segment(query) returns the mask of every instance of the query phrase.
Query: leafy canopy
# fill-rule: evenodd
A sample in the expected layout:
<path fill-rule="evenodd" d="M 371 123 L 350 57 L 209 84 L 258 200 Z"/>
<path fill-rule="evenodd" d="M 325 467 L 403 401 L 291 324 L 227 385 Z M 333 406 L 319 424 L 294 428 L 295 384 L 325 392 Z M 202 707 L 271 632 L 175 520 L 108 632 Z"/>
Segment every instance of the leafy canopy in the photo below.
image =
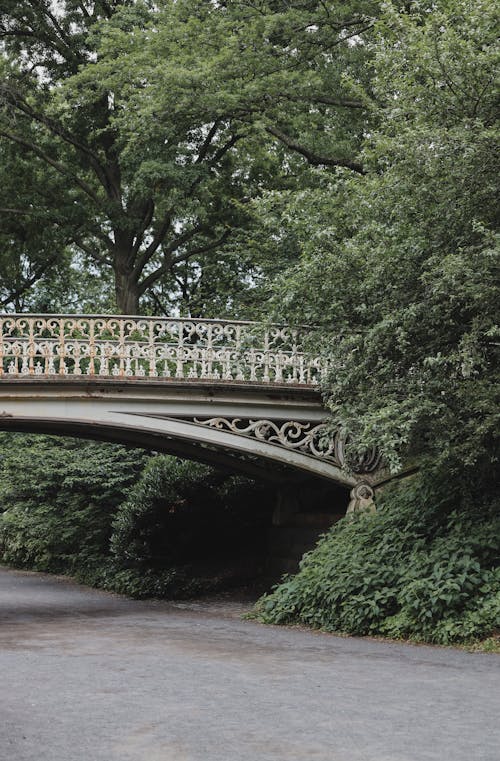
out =
<path fill-rule="evenodd" d="M 356 156 L 366 119 L 366 102 L 359 94 L 368 87 L 364 36 L 371 34 L 378 4 L 369 1 L 346 3 L 209 3 L 198 0 L 108 3 L 104 0 L 90 5 L 68 0 L 53 8 L 49 1 L 11 0 L 0 10 L 0 141 L 35 160 L 43 170 L 36 179 L 32 199 L 38 193 L 41 203 L 36 215 L 49 220 L 57 213 L 64 224 L 63 241 L 53 240 L 54 245 L 80 251 L 103 271 L 112 270 L 117 308 L 125 313 L 138 312 L 141 298 L 168 305 L 182 289 L 177 272 L 185 284 L 199 279 L 199 272 L 224 258 L 225 246 L 232 232 L 248 225 L 247 204 L 265 188 L 295 186 L 307 165 L 364 171 Z M 56 178 L 65 184 L 61 203 L 39 191 Z M 33 215 L 34 201 L 22 196 L 15 205 L 21 215 Z M 254 275 L 243 258 L 240 266 L 243 280 Z"/>
<path fill-rule="evenodd" d="M 279 245 L 298 247 L 300 262 L 278 281 L 277 316 L 320 325 L 318 343 L 330 356 L 333 368 L 324 388 L 330 410 L 361 445 L 379 445 L 392 468 L 398 469 L 402 455 L 423 451 L 437 458 L 456 457 L 466 466 L 487 457 L 493 462 L 498 455 L 499 405 L 498 327 L 499 261 L 497 183 L 498 169 L 498 129 L 494 119 L 496 47 L 493 3 L 460 1 L 436 3 L 431 12 L 418 3 L 409 14 L 388 5 L 377 26 L 378 38 L 372 47 L 375 97 L 383 106 L 377 109 L 378 129 L 365 137 L 362 154 L 367 174 L 359 178 L 343 175 L 299 192 L 269 194 L 259 206 L 263 223 Z"/>

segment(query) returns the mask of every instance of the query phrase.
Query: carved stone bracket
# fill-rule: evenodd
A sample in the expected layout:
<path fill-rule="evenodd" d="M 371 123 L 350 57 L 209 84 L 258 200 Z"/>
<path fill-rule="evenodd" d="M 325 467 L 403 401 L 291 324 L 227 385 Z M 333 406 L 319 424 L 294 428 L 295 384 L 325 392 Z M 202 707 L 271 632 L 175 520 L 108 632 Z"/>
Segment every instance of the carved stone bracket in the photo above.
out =
<path fill-rule="evenodd" d="M 367 512 L 371 513 L 376 512 L 376 507 L 374 499 L 374 490 L 367 482 L 361 482 L 352 489 L 350 493 L 350 501 L 347 510 L 347 514 Z"/>

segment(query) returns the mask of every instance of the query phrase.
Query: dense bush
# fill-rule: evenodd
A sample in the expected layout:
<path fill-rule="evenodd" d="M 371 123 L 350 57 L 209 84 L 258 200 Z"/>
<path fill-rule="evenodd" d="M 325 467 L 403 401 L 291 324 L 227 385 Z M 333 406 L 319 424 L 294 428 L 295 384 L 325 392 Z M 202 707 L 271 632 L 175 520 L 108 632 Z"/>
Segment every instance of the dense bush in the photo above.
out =
<path fill-rule="evenodd" d="M 261 620 L 271 623 L 304 623 L 329 630 L 360 635 L 379 634 L 397 638 L 402 637 L 444 644 L 468 641 L 489 636 L 500 624 L 500 502 L 497 496 L 478 504 L 463 488 L 440 490 L 435 473 L 433 478 L 415 478 L 413 482 L 387 491 L 376 514 L 342 519 L 321 540 L 315 549 L 304 557 L 298 575 L 286 577 L 272 593 L 258 601 L 257 613 Z"/>
<path fill-rule="evenodd" d="M 265 495 L 265 490 L 246 478 L 230 476 L 207 466 L 166 456 L 157 456 L 148 463 L 140 479 L 131 490 L 128 499 L 121 505 L 114 521 L 111 545 L 116 572 L 112 587 L 136 596 L 159 596 L 194 593 L 234 582 L 244 581 L 254 576 L 258 570 L 258 561 L 263 549 L 260 544 L 263 535 L 262 528 L 268 520 L 271 503 Z"/>
<path fill-rule="evenodd" d="M 452 453 L 468 464 L 487 455 L 495 463 L 499 448 L 500 408 L 497 397 L 500 384 L 499 268 L 500 236 L 498 207 L 499 133 L 496 116 L 498 52 L 495 4 L 487 0 L 438 0 L 432 3 L 384 3 L 374 45 L 370 45 L 377 124 L 366 132 L 362 155 L 367 174 L 361 177 L 335 175 L 309 190 L 269 194 L 259 206 L 270 249 L 298 247 L 301 256 L 297 265 L 284 271 L 276 290 L 276 320 L 319 325 L 314 348 L 329 355 L 332 371 L 323 386 L 335 426 L 340 419 L 354 449 L 376 445 L 393 470 L 422 451 L 436 460 Z"/>
<path fill-rule="evenodd" d="M 0 434 L 0 561 L 10 565 L 42 571 L 71 574 L 79 581 L 135 597 L 171 597 L 197 594 L 249 579 L 257 573 L 263 524 L 268 520 L 270 504 L 263 487 L 259 489 L 248 479 L 228 476 L 209 467 L 167 456 L 150 457 L 146 452 L 116 445 L 39 435 Z"/>
<path fill-rule="evenodd" d="M 147 567 L 164 569 L 166 564 L 186 559 L 194 534 L 198 534 L 199 520 L 206 527 L 220 501 L 216 490 L 217 480 L 214 470 L 207 466 L 166 456 L 159 456 L 151 461 L 139 481 L 131 491 L 126 502 L 122 505 L 114 523 L 112 546 L 114 556 L 126 566 L 141 568 Z"/>
<path fill-rule="evenodd" d="M 122 446 L 47 436 L 2 433 L 0 439 L 0 557 L 4 563 L 38 570 L 66 573 L 76 573 L 81 569 L 91 569 L 102 564 L 104 558 L 108 555 L 112 520 L 117 509 L 144 466 L 148 456 L 142 450 L 128 449 Z"/>

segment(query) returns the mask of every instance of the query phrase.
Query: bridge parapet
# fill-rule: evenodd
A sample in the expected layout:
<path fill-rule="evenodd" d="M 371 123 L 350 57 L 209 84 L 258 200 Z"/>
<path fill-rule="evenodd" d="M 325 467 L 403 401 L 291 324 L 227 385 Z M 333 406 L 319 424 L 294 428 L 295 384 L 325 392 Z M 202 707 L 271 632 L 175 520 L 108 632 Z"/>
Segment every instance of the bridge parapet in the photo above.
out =
<path fill-rule="evenodd" d="M 234 381 L 249 383 L 317 385 L 326 367 L 326 361 L 319 356 L 312 356 L 303 351 L 304 331 L 284 326 L 238 321 L 97 315 L 62 315 L 13 314 L 0 316 L 0 375 L 14 376 L 78 376 L 116 378 L 151 378 L 183 380 Z"/>

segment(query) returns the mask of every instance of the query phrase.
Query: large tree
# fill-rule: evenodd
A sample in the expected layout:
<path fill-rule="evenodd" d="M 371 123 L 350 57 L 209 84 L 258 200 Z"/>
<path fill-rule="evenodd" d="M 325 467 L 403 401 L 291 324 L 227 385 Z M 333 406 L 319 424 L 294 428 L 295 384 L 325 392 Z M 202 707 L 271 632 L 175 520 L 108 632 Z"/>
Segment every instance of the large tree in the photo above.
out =
<path fill-rule="evenodd" d="M 319 325 L 318 342 L 331 356 L 332 371 L 324 387 L 331 413 L 365 445 L 377 445 L 395 470 L 403 457 L 417 452 L 431 454 L 435 461 L 447 461 L 448 478 L 461 476 L 485 463 L 490 477 L 498 457 L 499 317 L 498 144 L 496 69 L 498 62 L 494 4 L 488 0 L 441 0 L 430 7 L 419 3 L 409 14 L 387 4 L 372 49 L 378 126 L 365 140 L 362 155 L 367 174 L 360 178 L 336 177 L 302 193 L 273 193 L 260 203 L 262 223 L 275 247 L 298 246 L 300 262 L 277 284 L 276 317 L 314 323 Z"/>
<path fill-rule="evenodd" d="M 318 2 L 239 2 L 213 3 L 197 0 L 120 2 L 67 0 L 56 5 L 47 0 L 8 0 L 0 12 L 1 65 L 0 139 L 20 149 L 24 155 L 46 167 L 32 187 L 35 195 L 56 175 L 65 183 L 66 202 L 56 208 L 49 197 L 39 205 L 49 223 L 55 212 L 71 221 L 73 228 L 66 241 L 100 266 L 113 269 L 117 309 L 125 313 L 138 312 L 141 297 L 188 262 L 207 261 L 207 254 L 222 250 L 231 232 L 246 222 L 246 203 L 266 187 L 294 185 L 304 164 L 363 173 L 357 152 L 366 122 L 366 37 L 372 30 L 377 3 L 356 0 L 345 4 Z"/>

